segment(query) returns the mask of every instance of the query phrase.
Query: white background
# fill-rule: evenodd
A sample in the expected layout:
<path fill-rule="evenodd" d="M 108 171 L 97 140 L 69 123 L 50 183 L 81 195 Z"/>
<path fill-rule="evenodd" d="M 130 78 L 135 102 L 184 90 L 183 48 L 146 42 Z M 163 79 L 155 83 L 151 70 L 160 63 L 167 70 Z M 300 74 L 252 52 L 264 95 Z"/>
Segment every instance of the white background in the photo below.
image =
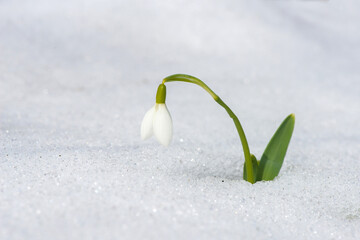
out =
<path fill-rule="evenodd" d="M 288 239 L 360 239 L 360 233 L 360 112 L 360 30 L 360 1 L 261 1 L 255 0 L 161 1 L 69 0 L 65 1 L 35 0 L 0 0 L 0 239 Z M 167 149 L 153 140 L 140 141 L 140 123 L 145 112 L 154 104 L 157 86 L 167 74 L 186 73 L 201 78 L 232 108 L 243 124 L 252 152 L 259 158 L 277 127 L 288 114 L 296 113 L 295 131 L 282 169 L 275 181 L 251 184 L 242 180 L 243 153 L 234 125 L 224 110 L 217 105 L 207 93 L 197 86 L 184 83 L 167 83 L 167 105 L 172 115 L 174 127 L 173 141 Z"/>

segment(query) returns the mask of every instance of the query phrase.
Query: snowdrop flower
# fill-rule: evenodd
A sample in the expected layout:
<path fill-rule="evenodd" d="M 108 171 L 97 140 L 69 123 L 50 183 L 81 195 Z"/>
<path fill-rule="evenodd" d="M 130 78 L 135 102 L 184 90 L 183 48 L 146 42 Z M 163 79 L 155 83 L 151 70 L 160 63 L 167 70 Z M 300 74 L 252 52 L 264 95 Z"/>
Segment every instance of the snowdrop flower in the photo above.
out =
<path fill-rule="evenodd" d="M 165 103 L 166 95 L 166 88 L 164 83 L 173 82 L 183 82 L 195 84 L 201 87 L 212 96 L 212 97 L 219 105 L 225 109 L 234 123 L 240 138 L 243 149 L 245 160 L 243 174 L 243 179 L 253 184 L 257 181 L 266 180 L 264 181 L 272 180 L 277 176 L 281 168 L 292 134 L 294 128 L 295 118 L 294 114 L 290 114 L 283 122 L 273 136 L 267 146 L 263 155 L 259 161 L 251 153 L 244 131 L 238 118 L 233 112 L 214 91 L 207 86 L 204 82 L 197 78 L 186 74 L 174 74 L 163 79 L 162 84 L 159 85 L 156 97 L 156 103 L 145 115 L 141 125 L 141 138 L 144 140 L 154 135 L 160 143 L 166 146 L 170 143 L 172 136 L 172 120 Z M 260 165 L 256 164 L 260 162 Z"/>
<path fill-rule="evenodd" d="M 156 138 L 163 146 L 168 146 L 171 141 L 172 137 L 172 120 L 169 112 L 167 108 L 165 103 L 166 95 L 166 88 L 164 84 L 160 84 L 157 91 L 156 100 L 156 104 L 149 110 L 148 110 L 143 119 L 141 126 L 141 137 L 144 141 L 149 138 L 154 134 Z"/>

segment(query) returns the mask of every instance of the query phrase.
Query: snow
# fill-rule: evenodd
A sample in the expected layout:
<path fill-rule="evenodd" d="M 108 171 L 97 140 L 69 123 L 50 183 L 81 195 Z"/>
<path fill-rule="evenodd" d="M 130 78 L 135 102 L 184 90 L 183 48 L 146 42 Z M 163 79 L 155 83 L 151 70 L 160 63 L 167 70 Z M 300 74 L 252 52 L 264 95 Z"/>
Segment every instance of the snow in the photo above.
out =
<path fill-rule="evenodd" d="M 147 1 L 83 0 L 52 1 L 2 0 L 0 4 L 0 239 L 296 239 L 360 239 L 360 113 L 360 60 L 359 1 L 214 1 Z M 153 138 L 146 141 L 140 140 L 140 123 L 146 111 L 154 104 L 157 87 L 164 77 L 176 73 L 186 73 L 201 78 L 227 103 L 238 116 L 246 132 L 251 151 L 259 158 L 280 122 L 292 111 L 296 116 L 295 131 L 281 172 L 274 181 L 251 184 L 242 180 L 243 153 L 234 125 L 223 109 L 204 91 L 197 86 L 184 83 L 167 83 L 167 105 L 172 115 L 174 130 L 173 140 L 169 147 L 163 147 Z"/>

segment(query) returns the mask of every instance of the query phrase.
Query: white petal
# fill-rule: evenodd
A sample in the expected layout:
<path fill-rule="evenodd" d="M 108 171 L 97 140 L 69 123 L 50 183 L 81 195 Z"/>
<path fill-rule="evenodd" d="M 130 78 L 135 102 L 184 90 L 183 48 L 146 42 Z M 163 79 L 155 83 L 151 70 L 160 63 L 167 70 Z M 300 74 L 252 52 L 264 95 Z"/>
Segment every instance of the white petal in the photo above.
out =
<path fill-rule="evenodd" d="M 141 136 L 142 140 L 148 139 L 148 138 L 152 136 L 153 132 L 153 118 L 155 113 L 155 109 L 156 103 L 151 109 L 147 111 L 142 121 L 141 128 Z"/>
<path fill-rule="evenodd" d="M 157 110 L 155 113 L 153 123 L 153 128 L 154 134 L 158 141 L 165 146 L 168 146 L 172 138 L 172 120 L 169 112 L 165 104 L 157 104 L 158 106 Z"/>

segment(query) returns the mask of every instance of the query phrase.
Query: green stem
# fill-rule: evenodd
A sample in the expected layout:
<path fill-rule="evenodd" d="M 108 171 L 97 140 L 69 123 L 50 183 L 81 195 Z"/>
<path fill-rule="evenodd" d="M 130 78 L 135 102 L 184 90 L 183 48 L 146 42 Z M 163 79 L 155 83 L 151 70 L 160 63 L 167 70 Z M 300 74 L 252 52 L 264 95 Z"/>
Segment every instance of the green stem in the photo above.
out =
<path fill-rule="evenodd" d="M 255 183 L 255 179 L 254 177 L 252 165 L 250 152 L 249 148 L 244 131 L 237 117 L 227 105 L 203 82 L 199 79 L 195 77 L 189 75 L 181 74 L 174 74 L 176 75 L 172 75 L 165 78 L 164 79 L 162 83 L 168 82 L 179 81 L 191 83 L 199 85 L 201 87 L 209 93 L 218 104 L 222 106 L 233 120 L 237 129 L 242 145 L 244 153 L 247 174 L 248 180 L 251 183 Z"/>

